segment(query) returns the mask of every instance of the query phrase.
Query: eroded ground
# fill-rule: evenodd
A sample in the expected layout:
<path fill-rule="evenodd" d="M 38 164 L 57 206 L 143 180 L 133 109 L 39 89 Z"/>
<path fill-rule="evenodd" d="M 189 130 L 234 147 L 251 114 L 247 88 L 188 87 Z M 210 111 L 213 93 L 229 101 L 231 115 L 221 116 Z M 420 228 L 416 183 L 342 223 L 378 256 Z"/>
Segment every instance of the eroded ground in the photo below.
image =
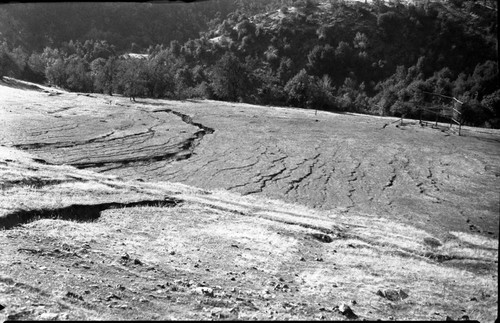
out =
<path fill-rule="evenodd" d="M 0 110 L 0 246 L 0 318 L 19 319 L 287 319 L 413 319 L 436 320 L 468 318 L 493 322 L 498 308 L 498 247 L 499 137 L 497 132 L 466 128 L 465 138 L 417 125 L 396 126 L 392 119 L 296 110 L 207 101 L 193 102 L 146 100 L 132 104 L 126 98 L 97 95 L 85 96 L 48 89 L 35 91 L 15 83 L 0 87 L 3 101 Z M 379 292 L 394 291 L 408 296 L 381 296 Z M 357 316 L 350 315 L 343 305 L 348 305 Z"/>
<path fill-rule="evenodd" d="M 393 119 L 319 112 L 316 117 L 313 111 L 266 107 L 210 101 L 188 102 L 143 99 L 133 104 L 125 98 L 99 95 L 88 96 L 66 93 L 60 95 L 3 87 L 3 95 L 0 144 L 29 151 L 49 163 L 58 165 L 67 164 L 129 179 L 178 182 L 208 189 L 220 188 L 243 194 L 257 194 L 319 209 L 373 214 L 405 222 L 442 235 L 451 230 L 476 232 L 498 239 L 500 177 L 500 132 L 468 128 L 461 137 L 427 127 L 414 125 L 400 126 Z"/>

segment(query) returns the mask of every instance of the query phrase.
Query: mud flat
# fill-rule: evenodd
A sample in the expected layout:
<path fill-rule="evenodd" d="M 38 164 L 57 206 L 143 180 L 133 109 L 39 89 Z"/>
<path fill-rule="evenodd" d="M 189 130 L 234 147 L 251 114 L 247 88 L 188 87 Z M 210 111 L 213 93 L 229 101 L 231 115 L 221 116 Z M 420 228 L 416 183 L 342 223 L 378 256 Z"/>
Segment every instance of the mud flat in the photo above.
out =
<path fill-rule="evenodd" d="M 425 320 L 466 319 L 494 322 L 498 308 L 498 249 L 499 135 L 494 131 L 466 128 L 466 136 L 460 137 L 433 129 L 409 124 L 396 127 L 392 119 L 297 110 L 206 101 L 180 102 L 161 100 L 143 100 L 133 105 L 125 98 L 70 93 L 15 83 L 0 86 L 0 186 L 0 319 L 88 320 L 93 319 L 248 319 Z"/>

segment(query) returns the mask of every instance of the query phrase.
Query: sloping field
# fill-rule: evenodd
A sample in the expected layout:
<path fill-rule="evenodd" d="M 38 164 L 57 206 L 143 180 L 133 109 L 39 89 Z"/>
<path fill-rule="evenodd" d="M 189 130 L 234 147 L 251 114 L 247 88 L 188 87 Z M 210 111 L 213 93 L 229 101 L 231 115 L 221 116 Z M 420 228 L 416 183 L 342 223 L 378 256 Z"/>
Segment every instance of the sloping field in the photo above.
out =
<path fill-rule="evenodd" d="M 161 100 L 144 100 L 134 105 L 127 98 L 98 95 L 86 96 L 67 92 L 55 96 L 48 93 L 2 87 L 2 110 L 0 144 L 29 151 L 48 163 L 58 165 L 64 164 L 137 180 L 178 182 L 206 189 L 222 189 L 241 194 L 255 194 L 324 210 L 365 213 L 404 222 L 443 236 L 449 231 L 477 232 L 498 239 L 500 177 L 500 131 L 467 129 L 461 137 L 427 127 L 413 125 L 401 126 L 397 123 L 390 124 L 394 119 L 355 115 L 346 115 L 295 109 L 275 108 L 212 101 L 184 102 Z"/>
<path fill-rule="evenodd" d="M 493 322 L 498 308 L 498 212 L 500 135 L 495 131 L 467 129 L 463 137 L 411 124 L 390 123 L 395 119 L 254 106 L 210 101 L 188 102 L 145 100 L 132 104 L 126 98 L 97 95 L 86 96 L 45 88 L 37 89 L 12 80 L 0 86 L 0 245 L 0 319 L 275 319 L 412 319 L 437 320 L 467 318 Z"/>

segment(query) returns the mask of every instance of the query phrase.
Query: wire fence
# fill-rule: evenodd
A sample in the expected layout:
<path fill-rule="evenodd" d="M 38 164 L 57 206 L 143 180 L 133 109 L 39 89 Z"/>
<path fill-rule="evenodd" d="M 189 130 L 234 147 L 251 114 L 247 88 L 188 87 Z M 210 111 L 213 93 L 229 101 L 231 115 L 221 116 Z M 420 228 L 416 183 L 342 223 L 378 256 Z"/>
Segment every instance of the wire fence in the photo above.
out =
<path fill-rule="evenodd" d="M 424 121 L 431 121 L 426 119 L 432 118 L 434 123 L 433 127 L 438 127 L 438 122 L 443 122 L 449 124 L 448 129 L 449 131 L 457 133 L 460 137 L 461 133 L 462 123 L 462 113 L 460 112 L 463 102 L 454 97 L 444 95 L 430 92 L 423 91 L 421 92 L 437 96 L 448 99 L 453 101 L 453 104 L 443 104 L 439 105 L 435 104 L 429 104 L 426 106 L 418 106 L 419 116 L 419 121 L 422 126 Z"/>

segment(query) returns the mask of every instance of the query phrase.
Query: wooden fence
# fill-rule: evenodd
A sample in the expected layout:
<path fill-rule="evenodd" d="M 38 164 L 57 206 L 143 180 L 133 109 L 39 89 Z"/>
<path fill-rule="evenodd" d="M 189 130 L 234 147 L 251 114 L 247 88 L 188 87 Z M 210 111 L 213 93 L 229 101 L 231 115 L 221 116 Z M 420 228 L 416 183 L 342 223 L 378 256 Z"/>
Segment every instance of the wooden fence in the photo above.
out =
<path fill-rule="evenodd" d="M 430 92 L 423 91 L 421 92 L 453 100 L 455 104 L 451 106 L 443 106 L 428 108 L 423 107 L 419 107 L 420 114 L 420 124 L 422 124 L 422 111 L 426 111 L 431 113 L 435 115 L 435 122 L 434 127 L 438 127 L 438 120 L 441 118 L 449 121 L 449 125 L 448 130 L 457 133 L 460 137 L 461 133 L 462 119 L 460 109 L 463 104 L 463 102 L 453 97 L 448 96 Z"/>

